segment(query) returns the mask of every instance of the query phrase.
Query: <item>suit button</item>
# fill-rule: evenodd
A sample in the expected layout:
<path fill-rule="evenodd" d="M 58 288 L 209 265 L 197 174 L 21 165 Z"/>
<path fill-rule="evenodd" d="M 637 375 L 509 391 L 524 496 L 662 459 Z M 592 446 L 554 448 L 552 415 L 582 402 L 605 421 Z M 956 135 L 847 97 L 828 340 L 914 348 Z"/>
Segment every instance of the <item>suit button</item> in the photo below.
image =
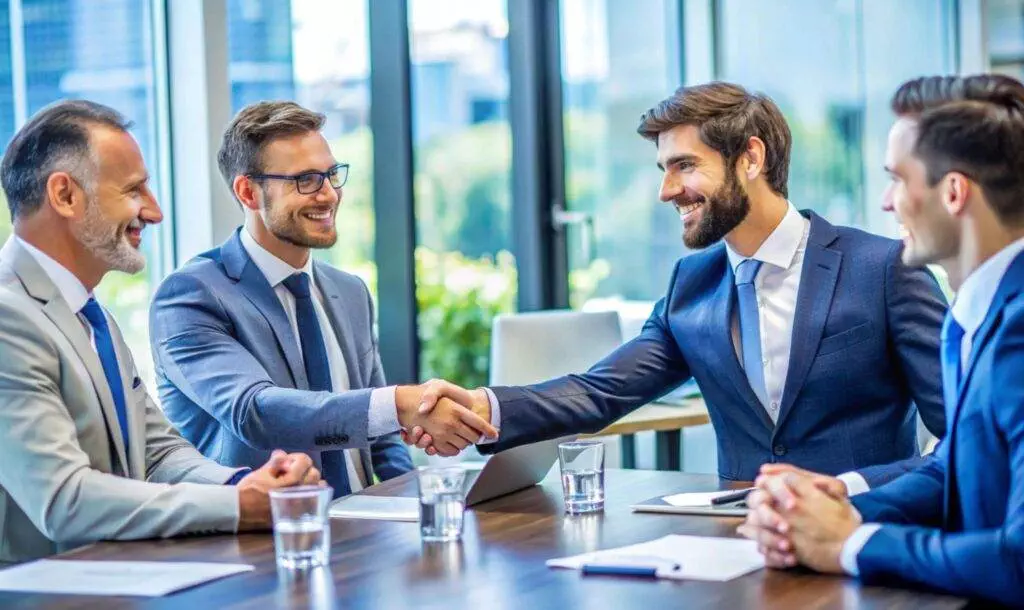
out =
<path fill-rule="evenodd" d="M 786 455 L 787 451 L 786 447 L 782 445 L 775 445 L 773 449 L 774 455 L 781 457 Z"/>

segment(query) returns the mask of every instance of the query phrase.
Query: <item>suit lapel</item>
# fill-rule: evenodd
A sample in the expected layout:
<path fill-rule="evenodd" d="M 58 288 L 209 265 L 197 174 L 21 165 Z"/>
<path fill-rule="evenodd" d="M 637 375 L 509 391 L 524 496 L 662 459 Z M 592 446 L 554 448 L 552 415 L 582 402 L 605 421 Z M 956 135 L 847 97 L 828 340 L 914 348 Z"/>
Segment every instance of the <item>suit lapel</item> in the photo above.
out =
<path fill-rule="evenodd" d="M 125 476 L 129 476 L 130 471 L 113 397 L 105 376 L 100 359 L 94 349 L 83 323 L 70 308 L 46 273 L 29 252 L 16 245 L 12 249 L 12 262 L 15 273 L 24 285 L 29 296 L 44 303 L 42 311 L 58 328 L 67 339 L 82 362 L 86 369 L 99 401 L 108 432 L 115 449 L 114 453 Z"/>
<path fill-rule="evenodd" d="M 809 372 L 820 343 L 831 306 L 842 260 L 842 253 L 827 247 L 838 237 L 834 227 L 812 213 L 809 218 L 811 223 L 803 263 L 793 323 L 790 360 L 777 426 L 781 426 L 791 410 Z"/>
<path fill-rule="evenodd" d="M 738 360 L 735 346 L 732 339 L 732 320 L 734 315 L 736 299 L 735 295 L 734 276 L 727 261 L 722 278 L 712 297 L 704 304 L 711 309 L 710 315 L 713 353 L 718 356 L 719 369 L 731 382 L 739 397 L 754 413 L 765 427 L 770 430 L 775 426 L 751 387 L 744 371 Z"/>
<path fill-rule="evenodd" d="M 237 232 L 221 247 L 221 257 L 228 275 L 238 282 L 241 292 L 261 313 L 267 321 L 280 347 L 293 378 L 296 389 L 308 389 L 309 385 L 301 355 L 299 344 L 283 306 L 263 274 L 247 254 Z"/>
<path fill-rule="evenodd" d="M 347 313 L 344 302 L 337 287 L 321 269 L 321 263 L 314 261 L 313 269 L 317 285 L 324 299 L 324 307 L 332 326 L 342 352 L 348 374 L 350 389 L 363 387 L 365 385 L 362 381 L 359 371 L 358 360 L 351 326 L 350 317 Z"/>

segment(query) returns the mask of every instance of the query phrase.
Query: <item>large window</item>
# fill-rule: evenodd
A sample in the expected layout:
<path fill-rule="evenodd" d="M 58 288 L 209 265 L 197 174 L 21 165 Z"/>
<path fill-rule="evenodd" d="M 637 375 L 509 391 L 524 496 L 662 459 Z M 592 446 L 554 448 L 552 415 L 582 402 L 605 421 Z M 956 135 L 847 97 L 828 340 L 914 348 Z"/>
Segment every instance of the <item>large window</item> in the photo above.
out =
<path fill-rule="evenodd" d="M 373 140 L 369 127 L 369 64 L 366 0 L 230 0 L 228 4 L 229 68 L 233 112 L 252 102 L 264 100 L 293 100 L 328 117 L 323 131 L 337 160 L 350 164 L 349 180 L 342 193 L 342 201 L 337 215 L 338 241 L 331 249 L 315 252 L 315 256 L 361 277 L 376 295 L 376 268 L 373 261 L 374 233 L 372 153 Z M 242 223 L 243 218 L 240 210 L 237 222 Z"/>
<path fill-rule="evenodd" d="M 157 165 L 153 23 L 150 3 L 140 0 L 0 0 L 0 147 L 5 147 L 18 127 L 43 106 L 60 99 L 82 98 L 106 104 L 120 111 L 134 122 L 133 134 L 138 141 L 154 179 L 154 192 L 160 192 Z M 165 224 L 144 232 L 143 249 L 147 256 L 147 270 L 133 276 L 116 273 L 108 274 L 97 290 L 98 299 L 109 308 L 121 327 L 144 380 L 152 387 L 153 371 L 148 336 L 148 309 L 149 297 L 166 264 L 161 254 L 160 240 L 168 231 L 171 222 L 169 206 L 165 205 Z M 12 230 L 5 200 L 0 195 L 0 240 L 6 240 Z"/>
<path fill-rule="evenodd" d="M 635 133 L 641 114 L 673 91 L 680 83 L 678 35 L 679 19 L 672 19 L 674 0 L 638 0 L 634 2 L 608 2 L 604 0 L 562 0 L 561 7 L 562 80 L 566 179 L 566 197 L 570 210 L 586 214 L 586 219 L 568 232 L 571 304 L 575 307 L 629 309 L 625 301 L 653 301 L 664 292 L 673 263 L 682 252 L 681 229 L 676 213 L 667 205 L 659 203 L 660 172 L 656 166 L 656 147 Z M 636 317 L 645 318 L 650 307 L 641 306 Z"/>
<path fill-rule="evenodd" d="M 986 3 L 985 28 L 987 35 L 987 44 L 991 65 L 994 71 L 1001 72 L 1019 79 L 1024 79 L 1024 0 L 988 0 Z"/>
<path fill-rule="evenodd" d="M 891 95 L 904 80 L 921 75 L 949 73 L 955 71 L 953 6 L 941 0 L 781 0 L 770 3 L 751 3 L 740 0 L 721 0 L 718 39 L 719 76 L 765 93 L 776 101 L 789 121 L 794 141 L 790 173 L 790 200 L 799 208 L 810 208 L 836 223 L 859 226 L 884 234 L 895 234 L 891 215 L 879 212 L 881 197 L 886 181 L 883 169 L 886 135 L 893 120 L 888 106 Z"/>
<path fill-rule="evenodd" d="M 517 283 L 515 262 L 511 254 L 510 191 L 511 136 L 508 122 L 507 15 L 504 0 L 410 0 L 409 9 L 417 236 L 416 271 L 421 378 L 442 377 L 472 387 L 487 383 L 490 327 L 493 315 L 514 309 Z"/>

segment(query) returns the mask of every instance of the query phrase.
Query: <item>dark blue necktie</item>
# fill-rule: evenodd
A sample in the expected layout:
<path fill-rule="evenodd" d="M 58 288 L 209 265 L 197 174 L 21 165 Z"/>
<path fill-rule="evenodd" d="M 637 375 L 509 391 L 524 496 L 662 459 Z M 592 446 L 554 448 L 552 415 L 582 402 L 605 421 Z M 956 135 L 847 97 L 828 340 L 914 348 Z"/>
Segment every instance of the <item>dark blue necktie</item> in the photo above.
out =
<path fill-rule="evenodd" d="M 735 274 L 742 353 L 745 373 L 751 388 L 763 406 L 767 404 L 767 397 L 762 356 L 758 306 L 754 280 L 763 262 L 747 258 L 737 266 Z"/>
<path fill-rule="evenodd" d="M 95 346 L 103 368 L 105 377 L 114 401 L 120 429 L 125 447 L 126 454 L 129 455 L 129 438 L 124 390 L 119 367 L 109 327 L 102 308 L 95 299 L 90 298 L 81 311 L 92 328 Z"/>
<path fill-rule="evenodd" d="M 956 322 L 951 313 L 947 313 L 941 333 L 942 375 L 945 406 L 948 414 L 953 414 L 958 400 L 960 381 L 962 376 L 962 343 L 965 333 L 963 328 Z"/>
<path fill-rule="evenodd" d="M 304 364 L 310 391 L 333 391 L 326 346 L 313 303 L 309 276 L 305 273 L 297 273 L 286 278 L 283 283 L 295 298 L 296 304 L 296 318 Z M 321 452 L 323 477 L 334 490 L 335 497 L 351 494 L 343 450 L 334 450 Z"/>

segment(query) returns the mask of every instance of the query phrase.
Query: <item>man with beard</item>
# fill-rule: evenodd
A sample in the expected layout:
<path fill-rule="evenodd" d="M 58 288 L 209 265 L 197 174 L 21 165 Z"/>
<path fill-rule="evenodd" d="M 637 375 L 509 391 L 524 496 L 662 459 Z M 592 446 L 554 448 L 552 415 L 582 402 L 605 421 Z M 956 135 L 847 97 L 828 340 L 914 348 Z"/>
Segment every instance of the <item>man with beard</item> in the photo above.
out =
<path fill-rule="evenodd" d="M 263 102 L 244 107 L 227 127 L 218 156 L 220 171 L 245 214 L 244 225 L 219 247 L 198 256 L 160 284 L 151 309 L 151 340 L 163 408 L 171 421 L 208 456 L 226 465 L 250 467 L 264 460 L 273 446 L 309 453 L 338 497 L 372 484 L 374 474 L 386 480 L 413 469 L 409 454 L 396 432 L 418 424 L 435 434 L 441 452 L 453 454 L 497 430 L 470 410 L 449 401 L 427 416 L 416 411 L 426 386 L 386 387 L 373 328 L 374 313 L 369 291 L 360 279 L 311 258 L 311 249 L 330 248 L 337 240 L 335 218 L 349 166 L 336 160 L 321 131 L 326 117 L 291 102 Z"/>
<path fill-rule="evenodd" d="M 15 231 L 0 254 L 0 563 L 25 561 L 98 540 L 123 540 L 270 527 L 269 489 L 292 485 L 317 483 L 320 476 L 307 455 L 267 454 L 268 462 L 254 472 L 224 467 L 202 456 L 171 427 L 141 382 L 117 325 L 91 294 L 109 270 L 136 274 L 146 263 L 139 249 L 143 227 L 161 221 L 162 213 L 148 186 L 148 175 L 138 144 L 127 131 L 131 125 L 115 110 L 87 101 L 66 101 L 42 109 L 15 135 L 4 155 L 0 173 Z"/>
<path fill-rule="evenodd" d="M 770 99 L 731 84 L 717 82 L 680 90 L 643 115 L 638 133 L 657 144 L 657 162 L 664 174 L 659 198 L 679 211 L 685 246 L 699 250 L 678 261 L 665 297 L 659 301 L 640 334 L 585 372 L 526 387 L 482 388 L 471 392 L 440 383 L 426 396 L 424 412 L 438 395 L 490 410 L 503 429 L 496 443 L 480 446 L 485 452 L 571 433 L 596 431 L 693 377 L 702 390 L 718 440 L 718 474 L 725 479 L 753 480 L 764 463 L 783 462 L 841 478 L 853 494 L 889 480 L 920 463 L 914 426 L 918 410 L 929 430 L 941 436 L 944 426 L 938 351 L 940 326 L 947 306 L 931 273 L 902 264 L 900 242 L 829 223 L 811 211 L 799 212 L 787 199 L 791 133 L 779 109 Z M 407 440 L 429 450 L 430 436 L 414 428 Z"/>

